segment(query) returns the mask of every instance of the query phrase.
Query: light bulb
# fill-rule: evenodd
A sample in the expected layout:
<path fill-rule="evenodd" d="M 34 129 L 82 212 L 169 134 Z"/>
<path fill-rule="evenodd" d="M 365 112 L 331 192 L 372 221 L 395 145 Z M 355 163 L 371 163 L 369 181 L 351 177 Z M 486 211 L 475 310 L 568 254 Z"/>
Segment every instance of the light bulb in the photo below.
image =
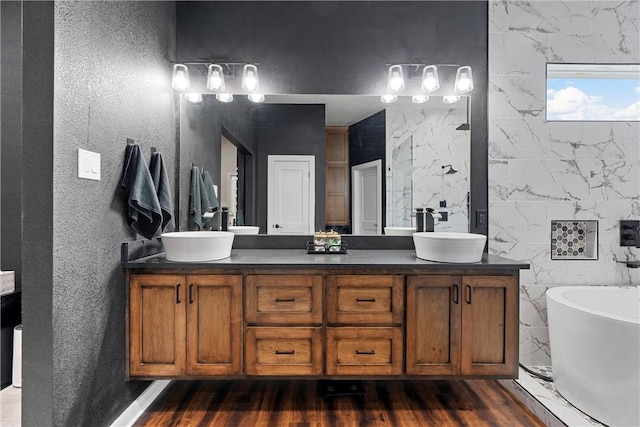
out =
<path fill-rule="evenodd" d="M 390 92 L 399 92 L 405 88 L 405 84 L 403 74 L 402 65 L 394 65 L 389 68 L 389 71 L 387 89 Z"/>
<path fill-rule="evenodd" d="M 382 95 L 381 98 L 381 102 L 387 104 L 397 101 L 397 97 L 396 95 L 392 95 L 388 94 L 386 95 Z"/>
<path fill-rule="evenodd" d="M 443 96 L 442 101 L 446 104 L 453 104 L 459 101 L 462 98 L 459 96 L 453 96 L 449 95 L 451 96 Z"/>
<path fill-rule="evenodd" d="M 258 89 L 259 85 L 257 66 L 250 64 L 246 64 L 243 69 L 242 88 L 248 92 L 252 92 Z"/>
<path fill-rule="evenodd" d="M 185 100 L 192 103 L 198 103 L 202 102 L 203 99 L 201 94 L 199 93 L 185 93 L 184 96 Z"/>
<path fill-rule="evenodd" d="M 424 103 L 429 100 L 429 96 L 425 95 L 416 95 L 412 96 L 412 102 L 418 104 Z"/>
<path fill-rule="evenodd" d="M 248 95 L 248 99 L 253 102 L 256 103 L 260 103 L 264 101 L 265 100 L 265 96 L 263 94 L 257 93 L 251 93 Z"/>
<path fill-rule="evenodd" d="M 225 103 L 229 103 L 233 101 L 233 95 L 228 93 L 219 93 L 217 94 L 216 95 L 216 99 L 221 102 Z"/>
<path fill-rule="evenodd" d="M 474 89 L 473 88 L 472 72 L 471 67 L 467 66 L 462 66 L 457 69 L 456 76 L 454 87 L 455 92 L 465 93 L 470 91 Z"/>
<path fill-rule="evenodd" d="M 173 68 L 172 83 L 173 88 L 180 91 L 184 91 L 188 90 L 190 86 L 190 82 L 188 69 L 185 65 L 181 64 L 175 64 Z"/>
<path fill-rule="evenodd" d="M 223 70 L 221 66 L 216 64 L 210 64 L 208 68 L 207 83 L 206 85 L 209 90 L 216 91 L 224 91 L 225 87 L 224 74 Z"/>
<path fill-rule="evenodd" d="M 426 66 L 423 71 L 422 82 L 421 87 L 423 91 L 428 92 L 433 92 L 437 91 L 440 87 L 437 68 L 434 64 L 430 66 Z"/>

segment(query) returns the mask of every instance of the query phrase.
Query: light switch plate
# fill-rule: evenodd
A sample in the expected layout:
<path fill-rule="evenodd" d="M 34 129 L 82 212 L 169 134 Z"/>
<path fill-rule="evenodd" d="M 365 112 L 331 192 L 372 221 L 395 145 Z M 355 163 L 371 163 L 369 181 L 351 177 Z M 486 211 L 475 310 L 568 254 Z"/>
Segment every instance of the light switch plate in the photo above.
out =
<path fill-rule="evenodd" d="M 78 148 L 78 178 L 100 181 L 100 154 Z"/>

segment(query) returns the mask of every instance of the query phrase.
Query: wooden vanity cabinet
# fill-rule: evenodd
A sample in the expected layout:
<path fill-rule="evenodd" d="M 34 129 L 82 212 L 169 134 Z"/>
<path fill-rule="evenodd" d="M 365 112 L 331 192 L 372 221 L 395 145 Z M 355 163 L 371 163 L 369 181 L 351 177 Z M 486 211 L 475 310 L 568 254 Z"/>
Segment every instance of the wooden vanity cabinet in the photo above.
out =
<path fill-rule="evenodd" d="M 512 276 L 430 276 L 408 276 L 407 286 L 406 373 L 412 375 L 455 376 L 517 376 L 518 347 L 518 287 L 517 278 Z"/>
<path fill-rule="evenodd" d="M 236 375 L 241 373 L 242 337 L 242 276 L 228 275 L 184 275 L 145 274 L 130 276 L 129 327 L 129 376 L 140 377 L 170 377 L 212 375 Z"/>

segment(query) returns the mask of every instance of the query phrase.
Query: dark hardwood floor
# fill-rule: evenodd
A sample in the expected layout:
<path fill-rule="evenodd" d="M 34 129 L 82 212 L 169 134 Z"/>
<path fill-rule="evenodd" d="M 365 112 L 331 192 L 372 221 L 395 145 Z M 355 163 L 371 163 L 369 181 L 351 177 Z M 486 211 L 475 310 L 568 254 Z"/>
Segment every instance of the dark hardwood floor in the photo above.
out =
<path fill-rule="evenodd" d="M 426 381 L 361 381 L 365 391 L 364 397 L 347 396 L 326 398 L 321 395 L 317 381 L 244 380 L 240 381 L 173 381 L 150 408 L 137 421 L 136 426 L 247 426 L 251 427 L 274 426 L 278 427 L 359 426 L 426 426 L 503 426 L 507 427 L 528 426 L 545 426 L 496 382 L 490 380 Z"/>

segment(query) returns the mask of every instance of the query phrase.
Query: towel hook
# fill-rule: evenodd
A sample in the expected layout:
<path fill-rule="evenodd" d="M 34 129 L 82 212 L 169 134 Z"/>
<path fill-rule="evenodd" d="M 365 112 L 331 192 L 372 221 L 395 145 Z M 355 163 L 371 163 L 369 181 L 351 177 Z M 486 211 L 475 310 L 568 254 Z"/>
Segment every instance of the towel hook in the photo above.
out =
<path fill-rule="evenodd" d="M 151 149 L 151 153 L 152 155 L 156 153 L 157 153 L 157 151 L 156 147 L 153 147 L 152 145 Z"/>
<path fill-rule="evenodd" d="M 127 145 L 134 145 L 135 143 L 134 139 L 128 138 L 126 138 Z"/>

